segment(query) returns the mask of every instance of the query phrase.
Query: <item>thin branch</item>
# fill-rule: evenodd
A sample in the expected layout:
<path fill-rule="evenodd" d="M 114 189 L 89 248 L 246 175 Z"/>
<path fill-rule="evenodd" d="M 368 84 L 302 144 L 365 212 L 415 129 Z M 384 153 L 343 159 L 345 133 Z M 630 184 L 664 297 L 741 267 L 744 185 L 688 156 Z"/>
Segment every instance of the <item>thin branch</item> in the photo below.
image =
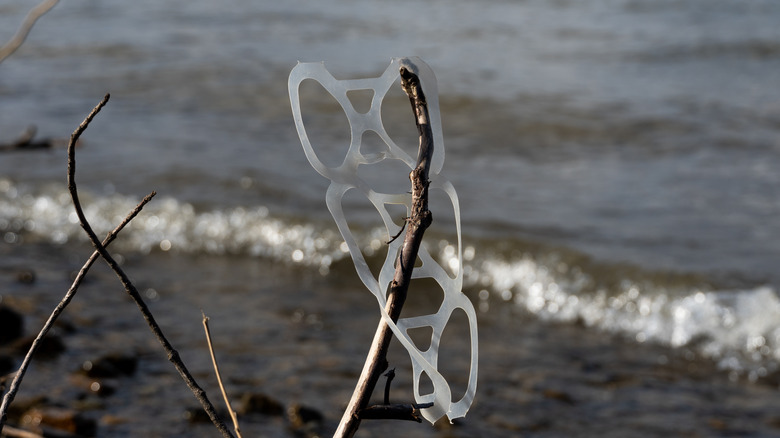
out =
<path fill-rule="evenodd" d="M 226 391 L 224 387 L 214 351 L 209 327 L 208 323 L 209 319 L 202 310 L 202 320 L 209 350 L 217 379 L 224 401 L 233 422 L 235 432 L 238 438 L 242 438 L 236 413 L 232 408 Z"/>
<path fill-rule="evenodd" d="M 115 260 L 101 243 L 92 229 L 83 212 L 79 199 L 75 179 L 75 146 L 80 136 L 100 110 L 107 102 L 110 96 L 107 94 L 103 99 L 92 111 L 74 132 L 68 145 L 68 186 L 79 221 L 82 227 L 97 251 L 119 278 L 128 294 L 136 304 L 151 330 L 160 343 L 167 354 L 169 360 L 174 366 L 200 403 L 212 422 L 222 433 L 226 437 L 233 437 L 209 400 L 204 390 L 197 384 L 177 352 L 164 335 L 151 312 L 143 300 L 138 290 Z"/>
<path fill-rule="evenodd" d="M 3 432 L 3 436 L 13 437 L 14 438 L 44 438 L 44 436 L 36 433 L 21 429 L 16 428 L 9 426 L 4 427 L 6 428 L 0 428 Z"/>
<path fill-rule="evenodd" d="M 99 253 L 96 250 L 89 258 L 78 273 L 69 289 L 58 305 L 57 305 L 33 342 L 28 351 L 18 371 L 14 372 L 14 377 L 7 393 L 6 393 L 0 406 L 0 432 L 2 432 L 5 421 L 8 408 L 13 401 L 34 355 L 46 335 L 53 326 L 60 315 L 72 300 L 90 268 L 99 257 Z M 103 243 L 104 246 L 108 246 L 116 238 L 118 234 L 131 220 L 137 216 L 145 205 L 155 196 L 156 192 L 151 192 L 136 206 L 114 230 L 109 233 Z"/>
<path fill-rule="evenodd" d="M 417 164 L 410 174 L 412 186 L 412 204 L 410 217 L 407 221 L 407 230 L 396 267 L 394 278 L 391 283 L 387 298 L 386 310 L 393 322 L 397 322 L 407 295 L 412 273 L 424 232 L 432 223 L 432 216 L 428 208 L 428 176 L 433 149 L 433 137 L 427 107 L 427 102 L 417 75 L 402 66 L 400 70 L 402 88 L 410 99 L 419 135 L 419 146 Z M 390 341 L 392 337 L 392 332 L 384 320 L 380 320 L 372 345 L 352 397 L 333 438 L 351 438 L 359 427 L 363 411 L 367 408 L 371 396 L 381 374 L 387 367 L 386 357 Z"/>
<path fill-rule="evenodd" d="M 403 222 L 401 227 L 397 234 L 391 237 L 386 243 L 388 245 L 395 241 L 403 232 L 405 228 L 408 218 L 403 218 Z"/>
<path fill-rule="evenodd" d="M 389 398 L 391 383 L 395 376 L 395 368 L 394 368 L 385 373 L 386 381 L 384 395 L 384 403 L 385 405 L 389 405 Z"/>
<path fill-rule="evenodd" d="M 376 405 L 368 407 L 360 411 L 359 415 L 361 419 L 372 419 L 401 420 L 414 421 L 419 423 L 423 422 L 420 413 L 420 409 L 433 406 L 433 403 L 420 404 L 422 405 L 410 404 L 392 404 Z"/>
<path fill-rule="evenodd" d="M 56 5 L 59 0 L 43 0 L 40 4 L 33 8 L 28 14 L 15 35 L 4 46 L 0 47 L 0 63 L 1 63 L 21 46 L 27 37 L 36 21 Z"/>

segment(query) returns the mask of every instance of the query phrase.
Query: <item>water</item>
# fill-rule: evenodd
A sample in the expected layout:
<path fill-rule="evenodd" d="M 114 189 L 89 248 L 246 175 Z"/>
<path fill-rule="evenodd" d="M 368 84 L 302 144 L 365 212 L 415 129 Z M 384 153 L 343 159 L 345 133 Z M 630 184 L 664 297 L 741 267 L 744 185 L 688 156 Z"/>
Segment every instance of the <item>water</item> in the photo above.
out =
<path fill-rule="evenodd" d="M 755 381 L 772 374 L 780 365 L 779 226 L 780 148 L 780 5 L 770 1 L 571 1 L 374 3 L 333 0 L 318 3 L 233 1 L 218 7 L 209 2 L 121 2 L 113 1 L 62 3 L 40 20 L 22 49 L 0 65 L 0 141 L 9 142 L 32 123 L 42 136 L 65 139 L 107 91 L 113 98 L 84 136 L 78 159 L 78 178 L 97 229 L 108 230 L 148 191 L 161 193 L 115 245 L 128 256 L 171 254 L 187 258 L 222 256 L 290 265 L 324 279 L 352 275 L 340 239 L 323 203 L 326 182 L 309 167 L 295 133 L 287 96 L 287 75 L 297 61 L 325 61 L 331 71 L 343 78 L 380 75 L 392 56 L 420 55 L 438 75 L 447 152 L 444 171 L 459 192 L 464 228 L 466 289 L 484 315 L 510 326 L 518 314 L 554 324 L 582 325 L 595 333 L 616 333 L 643 349 L 657 344 L 697 355 L 736 380 Z M 0 236 L 8 246 L 43 245 L 63 251 L 83 239 L 70 211 L 64 184 L 64 151 L 4 154 L 0 158 Z M 317 136 L 338 145 L 346 136 L 340 117 L 325 100 L 311 115 Z M 414 136 L 407 102 L 395 95 L 387 105 L 388 129 L 413 145 Z M 379 264 L 384 236 L 370 211 L 358 207 L 354 218 L 362 229 L 364 245 Z M 9 39 L 29 7 L 24 4 L 0 5 L 0 39 Z M 450 257 L 451 225 L 443 219 L 429 237 L 443 259 Z M 512 308 L 511 317 L 496 309 Z"/>

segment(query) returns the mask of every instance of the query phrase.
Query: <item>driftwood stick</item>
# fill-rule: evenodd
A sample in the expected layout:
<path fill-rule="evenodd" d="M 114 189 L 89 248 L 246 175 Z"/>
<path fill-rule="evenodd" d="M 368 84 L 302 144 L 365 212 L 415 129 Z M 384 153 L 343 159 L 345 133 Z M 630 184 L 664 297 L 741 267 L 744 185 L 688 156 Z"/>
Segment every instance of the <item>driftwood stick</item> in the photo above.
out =
<path fill-rule="evenodd" d="M 12 38 L 12 39 L 0 48 L 0 63 L 16 51 L 20 47 L 27 37 L 33 26 L 37 20 L 57 4 L 59 0 L 43 0 L 40 4 L 33 8 L 28 14 L 17 32 Z"/>
<path fill-rule="evenodd" d="M 223 436 L 233 438 L 232 434 L 218 415 L 214 407 L 209 400 L 204 390 L 197 384 L 177 352 L 166 338 L 151 312 L 143 300 L 138 290 L 115 260 L 101 243 L 92 229 L 84 214 L 79 200 L 75 177 L 75 146 L 80 136 L 84 132 L 91 121 L 107 102 L 110 96 L 107 94 L 103 99 L 92 111 L 74 132 L 68 145 L 68 186 L 75 209 L 80 223 L 96 250 L 119 278 L 128 294 L 136 304 L 153 333 L 160 343 L 167 354 L 169 360 L 174 366 L 200 403 L 214 425 L 222 432 Z"/>
<path fill-rule="evenodd" d="M 399 256 L 393 281 L 391 282 L 385 309 L 394 323 L 400 316 L 410 283 L 412 273 L 424 232 L 432 223 L 432 216 L 428 208 L 428 177 L 433 148 L 433 137 L 427 107 L 427 103 L 418 76 L 402 66 L 400 70 L 402 87 L 410 100 L 419 134 L 419 146 L 417 164 L 409 175 L 412 185 L 412 204 L 410 216 L 407 220 L 406 234 Z M 364 417 L 361 413 L 367 408 L 371 396 L 381 374 L 388 366 L 386 358 L 392 332 L 384 320 L 380 320 L 372 345 L 352 397 L 333 438 L 351 438 L 359 427 L 361 418 L 375 418 L 371 415 Z"/>

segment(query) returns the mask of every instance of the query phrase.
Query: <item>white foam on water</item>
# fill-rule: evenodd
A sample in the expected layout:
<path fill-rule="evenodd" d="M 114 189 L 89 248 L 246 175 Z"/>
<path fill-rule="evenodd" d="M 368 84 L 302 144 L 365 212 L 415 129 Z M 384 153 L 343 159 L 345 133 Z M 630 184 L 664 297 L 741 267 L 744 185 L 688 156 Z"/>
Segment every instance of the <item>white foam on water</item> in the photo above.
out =
<path fill-rule="evenodd" d="M 476 393 L 478 344 L 476 314 L 471 302 L 462 292 L 460 225 L 460 213 L 457 195 L 452 184 L 440 174 L 444 159 L 444 146 L 441 124 L 436 79 L 430 67 L 418 58 L 395 58 L 380 77 L 367 79 L 337 80 L 328 72 L 323 63 L 299 63 L 291 72 L 289 79 L 289 91 L 296 127 L 307 158 L 316 171 L 331 181 L 326 196 L 327 205 L 347 245 L 360 279 L 377 299 L 382 317 L 408 352 L 412 361 L 415 401 L 420 404 L 433 403 L 432 407 L 421 410 L 423 416 L 432 423 L 445 415 L 451 420 L 465 416 Z M 452 203 L 457 231 L 457 262 L 454 276 L 449 276 L 446 268 L 437 263 L 425 247 L 420 248 L 419 255 L 422 265 L 414 269 L 412 278 L 433 278 L 445 294 L 437 313 L 399 319 L 395 324 L 385 310 L 387 290 L 394 276 L 396 259 L 404 239 L 397 239 L 389 243 L 386 258 L 377 277 L 372 273 L 343 211 L 343 198 L 348 191 L 355 191 L 365 196 L 373 205 L 381 216 L 388 236 L 396 235 L 397 227 L 388 210 L 388 205 L 405 205 L 408 217 L 411 207 L 411 196 L 408 192 L 388 193 L 371 186 L 357 174 L 361 165 L 377 165 L 389 160 L 401 161 L 411 170 L 416 166 L 416 160 L 395 144 L 384 128 L 381 115 L 381 104 L 390 87 L 400 80 L 399 70 L 402 66 L 417 74 L 420 79 L 427 101 L 434 144 L 429 176 L 431 190 L 442 190 Z M 313 80 L 320 83 L 340 104 L 350 124 L 351 140 L 345 147 L 343 162 L 335 167 L 328 166 L 321 159 L 309 138 L 303 120 L 299 90 L 301 83 L 306 80 Z M 468 388 L 460 400 L 454 401 L 449 384 L 437 368 L 441 336 L 453 312 L 462 309 L 468 317 L 470 339 L 462 339 L 471 345 L 471 363 Z M 348 97 L 348 91 L 372 90 L 373 94 L 370 109 L 364 113 L 357 111 Z M 432 328 L 430 347 L 421 351 L 410 338 L 408 331 L 424 327 Z M 361 149 L 363 134 L 368 131 L 376 133 L 384 143 L 383 150 L 364 153 Z M 433 383 L 433 392 L 422 394 L 420 385 L 423 374 Z M 397 179 L 405 179 L 408 175 L 398 174 Z"/>
<path fill-rule="evenodd" d="M 332 230 L 319 228 L 311 224 L 300 224 L 270 215 L 266 206 L 246 207 L 199 212 L 190 204 L 171 198 L 157 197 L 124 229 L 112 247 L 119 249 L 147 253 L 153 250 L 193 253 L 232 254 L 267 257 L 272 259 L 308 265 L 318 268 L 322 274 L 328 274 L 331 264 L 348 256 L 341 247 L 342 239 Z M 27 236 L 59 244 L 87 241 L 86 237 L 79 225 L 67 189 L 62 185 L 52 185 L 39 192 L 0 178 L 0 237 L 11 243 L 18 243 Z M 136 205 L 140 199 L 121 195 L 99 196 L 82 189 L 81 196 L 85 215 L 98 234 L 102 235 L 115 228 Z"/>
<path fill-rule="evenodd" d="M 480 308 L 488 308 L 490 300 L 511 303 L 542 319 L 567 322 L 581 322 L 590 327 L 631 337 L 639 343 L 654 342 L 676 348 L 688 348 L 702 357 L 712 359 L 723 369 L 732 373 L 732 377 L 746 376 L 753 381 L 780 368 L 780 299 L 775 289 L 767 285 L 745 290 L 704 290 L 693 288 L 688 290 L 626 279 L 614 290 L 594 289 L 594 280 L 589 273 L 562 263 L 541 263 L 533 257 L 527 255 L 512 261 L 492 258 L 482 259 L 479 267 L 464 267 L 468 273 L 466 283 L 468 287 L 480 288 Z"/>
<path fill-rule="evenodd" d="M 611 289 L 597 288 L 594 273 L 554 260 L 527 254 L 516 258 L 490 254 L 488 248 L 468 246 L 459 251 L 457 242 L 441 240 L 427 245 L 437 262 L 451 276 L 462 275 L 464 287 L 475 292 L 479 309 L 486 310 L 495 305 L 512 305 L 542 319 L 563 322 L 580 322 L 591 328 L 625 335 L 639 343 L 655 342 L 675 348 L 688 348 L 701 357 L 712 359 L 728 372 L 754 380 L 780 369 L 780 299 L 772 285 L 738 290 L 713 290 L 656 284 L 628 277 Z M 324 275 L 329 273 L 333 264 L 350 256 L 350 248 L 338 232 L 309 223 L 300 223 L 275 216 L 264 206 L 199 211 L 190 204 L 172 198 L 158 197 L 149 204 L 112 245 L 116 250 L 137 252 L 162 251 L 253 256 L 312 267 Z M 0 239 L 9 244 L 22 244 L 26 241 L 41 240 L 60 245 L 87 240 L 76 219 L 66 187 L 61 183 L 34 188 L 0 177 Z M 138 202 L 138 198 L 116 194 L 100 195 L 83 190 L 81 194 L 87 216 L 100 235 L 115 227 Z M 354 233 L 364 257 L 375 259 L 386 248 L 387 228 L 383 227 Z"/>

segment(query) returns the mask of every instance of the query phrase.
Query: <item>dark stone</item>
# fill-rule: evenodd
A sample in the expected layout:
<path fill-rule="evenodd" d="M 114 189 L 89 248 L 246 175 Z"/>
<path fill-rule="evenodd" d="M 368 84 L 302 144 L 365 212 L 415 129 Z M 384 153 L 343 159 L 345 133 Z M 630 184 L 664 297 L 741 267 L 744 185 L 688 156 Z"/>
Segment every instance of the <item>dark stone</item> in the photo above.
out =
<path fill-rule="evenodd" d="M 309 407 L 293 404 L 287 408 L 287 418 L 290 429 L 298 436 L 313 437 L 321 435 L 324 417 L 318 410 Z"/>
<path fill-rule="evenodd" d="M 22 337 L 24 332 L 24 319 L 22 315 L 9 307 L 0 305 L 0 345 L 8 344 Z"/>
<path fill-rule="evenodd" d="M 36 279 L 36 275 L 34 271 L 30 269 L 24 269 L 17 271 L 16 275 L 18 283 L 27 284 L 31 284 L 35 283 Z"/>
<path fill-rule="evenodd" d="M 30 427 L 47 426 L 56 429 L 66 431 L 70 433 L 86 437 L 95 437 L 97 430 L 97 424 L 95 420 L 84 416 L 80 412 L 71 409 L 56 407 L 38 407 L 28 410 L 23 416 L 23 426 Z"/>
<path fill-rule="evenodd" d="M 245 393 L 242 397 L 239 412 L 244 415 L 254 413 L 256 413 L 273 416 L 281 416 L 284 412 L 284 408 L 281 403 L 267 395 L 262 393 Z"/>
<path fill-rule="evenodd" d="M 65 344 L 61 337 L 57 335 L 49 333 L 40 342 L 34 358 L 46 360 L 55 358 L 66 350 Z M 21 339 L 14 343 L 13 348 L 16 353 L 22 355 L 26 355 L 35 339 L 34 335 Z"/>
<path fill-rule="evenodd" d="M 211 420 L 208 415 L 201 406 L 197 407 L 189 408 L 184 412 L 184 417 L 188 422 L 196 424 L 203 423 L 211 423 Z M 229 415 L 226 411 L 222 409 L 216 408 L 217 414 L 219 417 L 224 418 L 229 417 Z"/>
<path fill-rule="evenodd" d="M 4 355 L 0 355 L 0 375 L 5 375 L 10 373 L 16 369 L 16 362 L 12 357 Z"/>
<path fill-rule="evenodd" d="M 83 394 L 83 398 L 87 398 L 87 395 L 90 394 L 96 395 L 101 398 L 108 397 L 112 395 L 117 391 L 115 386 L 104 381 L 94 380 L 85 378 L 85 381 L 81 382 L 81 386 L 82 386 L 89 391 L 87 394 Z"/>
<path fill-rule="evenodd" d="M 38 395 L 30 398 L 25 398 L 24 396 L 18 397 L 9 405 L 7 414 L 10 421 L 17 423 L 21 423 L 21 420 L 24 413 L 37 406 L 43 405 L 48 402 L 48 397 L 42 395 Z"/>
<path fill-rule="evenodd" d="M 130 376 L 134 374 L 137 367 L 138 359 L 134 356 L 116 353 L 112 353 L 101 357 L 93 361 L 86 361 L 82 364 L 81 371 L 89 377 L 96 378 L 113 378 L 125 376 Z"/>
<path fill-rule="evenodd" d="M 575 404 L 575 400 L 571 395 L 566 392 L 554 389 L 545 389 L 543 392 L 544 397 L 554 400 L 560 401 L 560 402 L 572 405 Z"/>

